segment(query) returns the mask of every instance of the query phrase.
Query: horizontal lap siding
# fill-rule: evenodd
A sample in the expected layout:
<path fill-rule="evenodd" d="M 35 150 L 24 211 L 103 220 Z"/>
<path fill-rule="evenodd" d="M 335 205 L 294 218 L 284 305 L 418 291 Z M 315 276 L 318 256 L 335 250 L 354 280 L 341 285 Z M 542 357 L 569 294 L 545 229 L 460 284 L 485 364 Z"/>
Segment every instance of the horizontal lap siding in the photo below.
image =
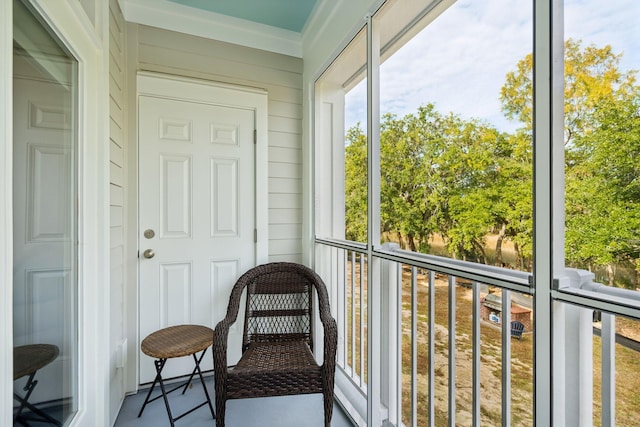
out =
<path fill-rule="evenodd" d="M 197 78 L 263 89 L 268 92 L 268 131 L 269 145 L 268 154 L 269 184 L 269 261 L 302 261 L 302 146 L 302 59 L 211 40 L 141 25 L 128 24 L 137 30 L 138 44 L 138 70 L 160 72 L 174 75 Z"/>
<path fill-rule="evenodd" d="M 110 0 L 109 33 L 109 50 L 110 138 L 110 277 L 110 320 L 109 355 L 110 367 L 109 406 L 110 422 L 114 423 L 124 398 L 125 392 L 124 370 L 117 368 L 116 364 L 119 346 L 126 337 L 125 322 L 126 315 L 125 306 L 125 223 L 124 219 L 125 205 L 125 155 L 126 143 L 124 138 L 125 106 L 125 83 L 124 38 L 125 22 L 116 0 Z"/>

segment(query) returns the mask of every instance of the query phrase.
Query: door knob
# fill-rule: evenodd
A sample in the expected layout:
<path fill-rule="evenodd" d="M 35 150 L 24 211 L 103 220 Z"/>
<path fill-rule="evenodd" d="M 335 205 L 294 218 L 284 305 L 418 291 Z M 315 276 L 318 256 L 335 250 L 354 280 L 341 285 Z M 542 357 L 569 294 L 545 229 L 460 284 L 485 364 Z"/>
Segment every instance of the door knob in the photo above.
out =
<path fill-rule="evenodd" d="M 153 249 L 147 249 L 143 252 L 143 256 L 146 258 L 150 259 L 154 257 L 155 255 L 155 253 Z"/>

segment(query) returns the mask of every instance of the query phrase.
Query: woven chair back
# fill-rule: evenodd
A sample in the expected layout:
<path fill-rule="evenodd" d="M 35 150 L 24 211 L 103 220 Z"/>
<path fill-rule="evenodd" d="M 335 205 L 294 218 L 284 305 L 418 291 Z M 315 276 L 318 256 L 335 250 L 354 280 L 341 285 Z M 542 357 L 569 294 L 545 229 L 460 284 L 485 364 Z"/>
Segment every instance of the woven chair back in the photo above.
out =
<path fill-rule="evenodd" d="M 313 351 L 312 324 L 312 298 L 313 284 L 309 283 L 303 275 L 293 271 L 275 271 L 257 276 L 252 282 L 247 285 L 247 292 L 245 316 L 245 326 L 243 340 L 243 351 L 247 349 L 250 344 L 258 342 L 291 341 L 305 341 Z"/>

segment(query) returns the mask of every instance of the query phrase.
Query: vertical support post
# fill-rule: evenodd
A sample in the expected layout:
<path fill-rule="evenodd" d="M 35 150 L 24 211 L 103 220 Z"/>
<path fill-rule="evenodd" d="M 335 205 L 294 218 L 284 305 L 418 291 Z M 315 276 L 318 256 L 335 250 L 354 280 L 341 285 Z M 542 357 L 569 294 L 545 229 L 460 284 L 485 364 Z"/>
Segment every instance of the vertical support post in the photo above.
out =
<path fill-rule="evenodd" d="M 615 341 L 616 332 L 615 323 L 615 316 L 607 313 L 602 313 L 602 326 L 601 335 L 602 343 L 601 372 L 602 384 L 601 388 L 602 392 L 602 427 L 615 427 L 616 390 L 615 387 L 616 382 Z"/>
<path fill-rule="evenodd" d="M 384 260 L 381 262 L 382 270 L 381 274 L 382 280 L 381 286 L 383 295 L 381 316 L 382 326 L 382 337 L 381 342 L 382 348 L 387 350 L 382 354 L 381 369 L 381 398 L 382 404 L 388 406 L 388 423 L 397 422 L 397 418 L 400 411 L 397 391 L 403 374 L 398 369 L 398 365 L 401 361 L 401 354 L 398 358 L 398 340 L 402 338 L 401 321 L 402 310 L 401 301 L 397 299 L 401 291 L 401 264 L 393 261 Z M 392 250 L 400 246 L 394 243 L 384 243 L 383 250 Z"/>
<path fill-rule="evenodd" d="M 396 392 L 397 407 L 396 426 L 400 426 L 402 421 L 402 388 L 403 384 L 402 379 L 402 363 L 403 359 L 402 342 L 403 338 L 402 329 L 402 290 L 403 286 L 402 275 L 402 265 L 400 265 L 398 269 L 398 285 L 396 298 L 397 302 L 397 309 L 396 313 L 397 319 L 396 364 L 397 387 Z"/>
<path fill-rule="evenodd" d="M 552 341 L 552 347 L 556 353 L 553 358 L 554 362 L 559 367 L 561 372 L 563 372 L 566 355 L 564 351 L 564 347 L 567 340 L 567 324 L 564 319 L 566 318 L 566 309 L 571 307 L 567 304 L 555 301 L 552 304 L 552 311 L 554 318 L 554 327 Z M 554 393 L 554 401 L 553 421 L 554 425 L 567 425 L 566 413 L 568 412 L 566 398 L 566 375 L 558 374 L 552 378 L 552 385 Z"/>
<path fill-rule="evenodd" d="M 418 318 L 417 307 L 418 302 L 417 295 L 417 269 L 414 265 L 411 270 L 411 342 L 411 423 L 413 427 L 417 427 L 417 386 L 418 388 L 417 377 L 418 340 L 417 331 L 417 316 Z"/>
<path fill-rule="evenodd" d="M 429 351 L 428 362 L 428 411 L 429 427 L 435 427 L 435 341 L 435 274 L 433 271 L 429 271 L 429 284 L 428 317 L 428 341 Z"/>
<path fill-rule="evenodd" d="M 593 343 L 592 310 L 564 303 L 553 303 L 556 307 L 554 311 L 554 322 L 558 333 L 564 337 L 563 341 L 554 340 L 554 349 L 558 353 L 555 357 L 554 366 L 558 367 L 558 387 L 553 389 L 562 401 L 562 407 L 557 401 L 558 406 L 554 412 L 554 423 L 562 421 L 567 425 L 579 425 L 592 424 L 593 412 Z"/>
<path fill-rule="evenodd" d="M 337 251 L 335 256 L 337 269 L 332 273 L 339 277 L 335 284 L 338 286 L 337 292 L 338 298 L 338 305 L 337 309 L 338 313 L 337 319 L 338 333 L 338 351 L 337 358 L 339 365 L 341 361 L 342 368 L 346 368 L 347 356 L 346 338 L 347 312 L 347 296 L 346 285 L 347 281 L 346 272 L 346 267 L 348 264 L 347 251 L 342 249 L 334 249 Z"/>
<path fill-rule="evenodd" d="M 351 358 L 350 362 L 351 370 L 351 375 L 354 379 L 356 371 L 355 360 L 356 349 L 355 344 L 356 340 L 355 325 L 356 314 L 355 295 L 355 286 L 356 276 L 355 272 L 356 266 L 356 256 L 354 251 L 350 251 L 351 261 L 351 278 L 350 282 L 351 308 L 350 320 L 349 320 L 351 328 L 350 342 L 351 350 Z"/>
<path fill-rule="evenodd" d="M 367 425 L 371 427 L 381 426 L 380 373 L 380 344 L 381 328 L 379 312 L 381 307 L 380 270 L 380 259 L 373 256 L 374 248 L 380 247 L 380 111 L 379 82 L 380 48 L 379 31 L 372 25 L 373 17 L 369 13 L 366 17 L 367 37 L 367 107 L 368 165 L 368 243 L 367 247 L 368 267 L 368 301 L 367 308 L 368 312 L 367 321 L 368 346 L 367 383 Z"/>
<path fill-rule="evenodd" d="M 448 329 L 449 333 L 448 338 L 448 422 L 450 427 L 456 427 L 456 382 L 455 384 L 456 376 L 456 296 L 456 277 L 450 275 L 448 282 L 449 309 L 448 322 Z"/>
<path fill-rule="evenodd" d="M 578 405 L 578 413 L 580 425 L 588 425 L 593 423 L 593 328 L 593 311 L 582 307 L 575 307 L 578 313 L 577 316 L 578 326 L 572 331 L 577 331 L 578 335 L 578 349 L 579 357 L 572 361 L 571 359 L 567 360 L 567 367 L 572 362 L 579 361 L 576 365 L 579 392 L 577 395 L 579 400 Z M 613 390 L 615 395 L 615 387 Z"/>
<path fill-rule="evenodd" d="M 502 289 L 502 317 L 501 321 L 502 343 L 502 426 L 507 427 L 511 425 L 511 336 L 510 332 L 511 314 L 511 297 L 510 290 Z"/>
<path fill-rule="evenodd" d="M 359 346 L 359 358 L 360 364 L 359 368 L 360 376 L 360 388 L 364 389 L 365 385 L 365 343 L 365 286 L 364 287 L 365 279 L 365 275 L 364 273 L 365 269 L 364 256 L 360 253 L 360 267 L 359 300 L 359 334 L 360 338 L 358 348 Z M 367 296 L 369 292 L 367 289 Z"/>
<path fill-rule="evenodd" d="M 472 405 L 472 426 L 480 426 L 480 387 L 481 345 L 480 316 L 480 293 L 481 285 L 474 281 L 472 284 L 473 293 L 472 322 Z"/>
<path fill-rule="evenodd" d="M 381 426 L 382 422 L 381 409 L 381 382 L 380 378 L 381 368 L 381 327 L 382 327 L 379 315 L 381 306 L 380 279 L 381 259 L 379 258 L 370 256 L 368 265 L 369 273 L 368 290 L 367 294 L 368 298 L 367 311 L 367 356 L 367 425 L 370 427 L 376 427 Z M 375 275 L 373 271 L 377 272 Z"/>
<path fill-rule="evenodd" d="M 563 122 L 563 59 L 562 0 L 534 1 L 533 104 L 533 143 L 534 151 L 533 182 L 534 220 L 533 243 L 533 273 L 535 290 L 534 297 L 534 425 L 552 425 L 552 418 L 554 398 L 552 383 L 552 359 L 555 355 L 552 348 L 553 329 L 552 324 L 552 300 L 551 296 L 554 273 L 564 265 L 563 244 L 564 169 Z"/>

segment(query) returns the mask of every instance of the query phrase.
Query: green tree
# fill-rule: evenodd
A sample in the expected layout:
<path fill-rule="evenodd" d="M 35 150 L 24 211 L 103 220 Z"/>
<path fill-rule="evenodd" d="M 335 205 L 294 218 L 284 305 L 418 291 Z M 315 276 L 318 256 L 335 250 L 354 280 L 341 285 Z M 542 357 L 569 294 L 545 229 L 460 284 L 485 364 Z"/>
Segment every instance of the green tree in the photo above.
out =
<path fill-rule="evenodd" d="M 569 144 L 575 135 L 589 130 L 593 125 L 593 114 L 599 104 L 612 100 L 628 98 L 637 90 L 635 84 L 635 72 L 631 71 L 624 72 L 619 69 L 621 54 L 614 54 L 610 45 L 600 48 L 592 45 L 582 48 L 580 40 L 567 39 L 564 46 L 564 94 L 565 144 Z M 515 71 L 507 73 L 500 95 L 503 111 L 508 118 L 520 121 L 526 130 L 531 130 L 533 123 L 533 86 L 532 81 L 533 55 L 529 54 L 517 63 Z"/>
<path fill-rule="evenodd" d="M 499 163 L 510 155 L 506 137 L 493 128 L 477 120 L 465 120 L 454 114 L 443 115 L 436 111 L 433 103 L 419 108 L 416 114 L 410 114 L 400 119 L 393 115 L 384 115 L 381 127 L 381 216 L 383 230 L 403 245 L 405 241 L 411 251 L 429 252 L 429 239 L 436 233 L 442 237 L 450 254 L 456 258 L 471 259 L 487 262 L 485 250 L 485 237 L 495 224 L 493 206 L 502 196 L 495 186 L 501 168 Z"/>
<path fill-rule="evenodd" d="M 640 90 L 634 96 L 627 99 L 604 101 L 594 109 L 591 129 L 577 135 L 571 149 L 571 159 L 566 168 L 566 212 L 567 219 L 566 236 L 567 260 L 576 266 L 592 268 L 602 266 L 606 268 L 609 285 L 615 285 L 616 266 L 626 262 L 637 266 L 640 249 L 639 241 L 640 231 Z M 630 285 L 637 286 L 637 279 Z"/>
<path fill-rule="evenodd" d="M 435 160 L 438 165 L 436 179 L 439 190 L 439 200 L 438 231 L 442 236 L 451 255 L 456 258 L 474 260 L 485 263 L 489 262 L 485 250 L 487 236 L 494 227 L 496 220 L 495 207 L 503 197 L 500 190 L 496 187 L 502 168 L 503 161 L 510 151 L 506 143 L 506 137 L 487 124 L 474 119 L 464 120 L 453 114 L 445 115 L 441 129 L 442 152 Z"/>
<path fill-rule="evenodd" d="M 419 108 L 417 113 L 408 115 L 401 119 L 389 114 L 384 116 L 381 125 L 381 164 L 380 168 L 381 180 L 381 231 L 395 235 L 395 240 L 403 247 L 407 244 L 410 250 L 426 251 L 428 247 L 428 240 L 434 231 L 435 225 L 434 217 L 437 213 L 436 190 L 433 178 L 435 167 L 432 152 L 439 148 L 437 128 L 441 119 L 432 104 Z"/>
<path fill-rule="evenodd" d="M 593 45 L 582 47 L 581 42 L 569 39 L 565 43 L 564 133 L 565 155 L 565 189 L 566 243 L 565 252 L 568 265 L 584 268 L 606 267 L 609 273 L 609 283 L 614 285 L 615 265 L 623 260 L 637 263 L 638 253 L 637 239 L 640 198 L 640 157 L 640 127 L 638 123 L 639 89 L 635 82 L 635 71 L 624 71 L 620 69 L 621 54 L 615 54 L 611 46 L 597 47 Z M 532 54 L 517 63 L 515 71 L 508 73 L 500 96 L 503 110 L 508 118 L 519 120 L 523 125 L 522 132 L 530 141 L 532 125 Z M 522 233 L 518 246 L 529 245 L 529 240 Z"/>
<path fill-rule="evenodd" d="M 505 240 L 512 241 L 516 254 L 516 268 L 522 270 L 529 270 L 532 253 L 533 206 L 532 201 L 532 149 L 530 133 L 522 129 L 507 137 L 508 152 L 500 158 L 500 168 L 492 188 L 496 194 L 493 198 L 492 212 L 494 217 L 494 231 L 498 234 L 495 250 L 496 257 L 495 265 L 503 265 L 502 246 Z"/>
<path fill-rule="evenodd" d="M 345 238 L 352 241 L 363 242 L 367 242 L 367 139 L 359 123 L 347 131 L 345 146 Z"/>
<path fill-rule="evenodd" d="M 511 241 L 516 249 L 518 269 L 529 269 L 532 255 L 533 206 L 532 201 L 532 55 L 528 55 L 516 64 L 515 70 L 507 74 L 500 96 L 503 110 L 507 117 L 522 122 L 522 127 L 513 134 L 502 134 L 490 125 L 475 119 L 467 120 L 453 113 L 442 114 L 431 104 L 420 107 L 416 113 L 400 118 L 390 114 L 383 116 L 380 139 L 381 211 L 382 232 L 391 240 L 395 240 L 415 251 L 429 252 L 429 239 L 436 234 L 442 236 L 451 257 L 488 262 L 485 251 L 487 234 L 498 233 L 495 263 L 502 264 L 502 246 L 505 240 Z M 608 267 L 610 284 L 614 283 L 616 265 L 623 261 L 640 267 L 640 99 L 640 90 L 635 81 L 635 71 L 620 71 L 620 57 L 609 47 L 581 46 L 580 41 L 568 40 L 565 44 L 565 108 L 566 255 L 568 265 L 584 268 Z M 363 241 L 366 236 L 366 139 L 359 126 L 348 131 L 345 152 L 347 239 Z"/>

